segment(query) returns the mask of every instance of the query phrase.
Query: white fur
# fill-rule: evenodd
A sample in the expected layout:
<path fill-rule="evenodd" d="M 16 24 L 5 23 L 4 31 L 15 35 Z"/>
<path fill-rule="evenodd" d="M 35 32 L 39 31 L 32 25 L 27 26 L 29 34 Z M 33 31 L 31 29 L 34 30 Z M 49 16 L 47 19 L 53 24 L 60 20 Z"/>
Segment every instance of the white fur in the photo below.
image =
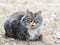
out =
<path fill-rule="evenodd" d="M 38 27 L 38 28 L 33 30 L 29 29 L 28 30 L 30 36 L 29 40 L 33 40 L 39 37 L 40 35 L 40 27 Z M 37 36 L 36 37 L 36 35 L 37 35 Z"/>
<path fill-rule="evenodd" d="M 31 22 L 30 25 L 37 25 L 33 22 Z"/>
<path fill-rule="evenodd" d="M 20 21 L 23 26 L 25 24 L 21 21 L 26 17 L 24 16 L 23 16 Z"/>

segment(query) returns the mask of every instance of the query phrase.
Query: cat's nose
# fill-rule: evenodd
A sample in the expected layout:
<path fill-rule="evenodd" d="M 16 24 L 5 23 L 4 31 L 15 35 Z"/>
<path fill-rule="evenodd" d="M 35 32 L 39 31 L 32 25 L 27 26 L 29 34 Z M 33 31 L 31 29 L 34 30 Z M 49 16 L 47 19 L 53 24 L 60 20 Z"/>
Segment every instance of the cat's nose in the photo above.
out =
<path fill-rule="evenodd" d="M 35 23 L 31 23 L 31 26 L 35 26 Z"/>
<path fill-rule="evenodd" d="M 30 25 L 33 26 L 35 25 Z"/>

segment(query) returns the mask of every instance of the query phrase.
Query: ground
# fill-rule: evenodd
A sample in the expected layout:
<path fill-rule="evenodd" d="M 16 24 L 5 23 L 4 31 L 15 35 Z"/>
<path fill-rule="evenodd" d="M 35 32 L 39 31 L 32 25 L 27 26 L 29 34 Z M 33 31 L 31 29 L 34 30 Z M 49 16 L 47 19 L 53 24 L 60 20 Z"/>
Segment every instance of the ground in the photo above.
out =
<path fill-rule="evenodd" d="M 60 34 L 59 36 L 60 32 L 60 0 L 0 0 L 0 45 L 60 45 Z M 30 42 L 24 41 L 18 41 L 11 38 L 5 38 L 4 33 L 5 35 L 4 27 L 3 26 L 5 21 L 14 13 L 18 11 L 26 11 L 27 9 L 33 12 L 43 11 L 42 12 L 41 16 L 43 17 L 43 22 L 40 28 L 41 28 L 41 33 L 43 36 L 43 40 L 41 41 L 28 41 Z"/>

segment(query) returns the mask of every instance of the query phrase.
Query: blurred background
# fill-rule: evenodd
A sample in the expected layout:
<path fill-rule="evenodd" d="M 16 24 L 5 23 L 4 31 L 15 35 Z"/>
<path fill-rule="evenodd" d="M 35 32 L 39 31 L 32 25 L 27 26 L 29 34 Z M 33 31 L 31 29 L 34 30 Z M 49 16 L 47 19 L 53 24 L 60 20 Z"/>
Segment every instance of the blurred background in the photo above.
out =
<path fill-rule="evenodd" d="M 0 45 L 60 45 L 60 0 L 0 0 Z M 11 38 L 5 38 L 4 35 L 5 34 L 4 27 L 3 26 L 5 21 L 14 13 L 18 11 L 24 11 L 24 13 L 27 9 L 33 12 L 43 11 L 42 12 L 41 16 L 43 17 L 43 22 L 40 28 L 41 28 L 41 32 L 43 36 L 43 41 L 35 41 L 31 42 L 19 41 L 15 40 Z"/>

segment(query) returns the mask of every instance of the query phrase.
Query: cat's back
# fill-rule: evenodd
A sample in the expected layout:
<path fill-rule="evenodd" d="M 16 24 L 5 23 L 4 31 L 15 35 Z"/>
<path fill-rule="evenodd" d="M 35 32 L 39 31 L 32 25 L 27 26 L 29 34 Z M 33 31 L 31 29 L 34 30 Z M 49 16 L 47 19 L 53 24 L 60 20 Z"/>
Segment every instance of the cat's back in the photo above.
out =
<path fill-rule="evenodd" d="M 21 18 L 26 14 L 22 11 L 19 11 L 14 13 L 9 17 L 8 18 L 5 22 L 4 25 L 6 28 L 6 25 L 10 25 L 13 21 L 19 20 L 17 21 L 21 20 Z"/>
<path fill-rule="evenodd" d="M 16 12 L 11 15 L 8 19 L 8 20 L 12 22 L 14 20 L 19 20 L 26 14 L 22 11 L 18 11 L 20 12 Z"/>

